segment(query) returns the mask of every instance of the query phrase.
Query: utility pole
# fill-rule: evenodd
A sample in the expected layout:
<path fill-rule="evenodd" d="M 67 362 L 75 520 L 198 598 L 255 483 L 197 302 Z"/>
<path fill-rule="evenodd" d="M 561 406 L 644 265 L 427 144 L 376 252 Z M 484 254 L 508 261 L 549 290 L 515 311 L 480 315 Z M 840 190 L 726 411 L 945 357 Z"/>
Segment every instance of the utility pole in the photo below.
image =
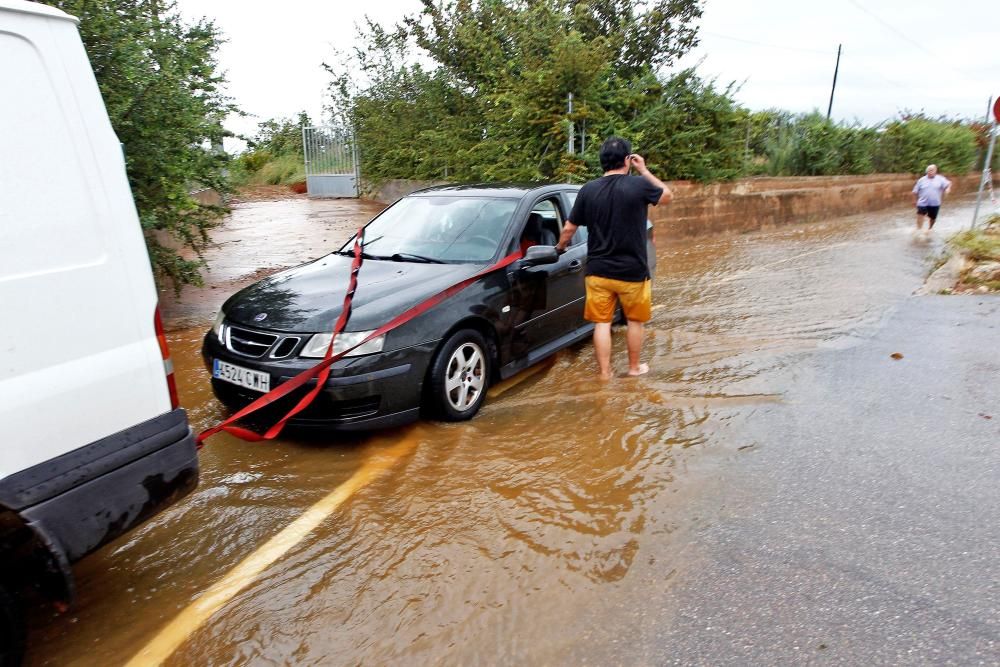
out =
<path fill-rule="evenodd" d="M 569 126 L 569 134 L 567 152 L 571 155 L 575 154 L 575 125 L 571 117 L 573 113 L 573 92 L 568 93 L 567 110 Z"/>
<path fill-rule="evenodd" d="M 838 44 L 838 48 L 835 69 L 828 108 L 827 117 L 828 122 L 831 116 L 833 102 L 839 68 L 839 64 L 842 44 Z"/>

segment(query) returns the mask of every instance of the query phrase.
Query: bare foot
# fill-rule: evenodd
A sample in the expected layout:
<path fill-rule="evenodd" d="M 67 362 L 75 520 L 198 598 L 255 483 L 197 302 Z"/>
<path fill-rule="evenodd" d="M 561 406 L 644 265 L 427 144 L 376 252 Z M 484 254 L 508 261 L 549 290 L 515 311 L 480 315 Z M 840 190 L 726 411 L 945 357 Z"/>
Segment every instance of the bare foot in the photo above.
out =
<path fill-rule="evenodd" d="M 609 372 L 608 374 L 600 373 L 599 376 L 600 380 L 605 382 L 609 381 L 613 379 L 613 374 Z"/>
<path fill-rule="evenodd" d="M 645 374 L 649 372 L 649 366 L 645 363 L 641 363 L 637 370 L 629 370 L 628 375 L 631 376 L 639 376 Z"/>

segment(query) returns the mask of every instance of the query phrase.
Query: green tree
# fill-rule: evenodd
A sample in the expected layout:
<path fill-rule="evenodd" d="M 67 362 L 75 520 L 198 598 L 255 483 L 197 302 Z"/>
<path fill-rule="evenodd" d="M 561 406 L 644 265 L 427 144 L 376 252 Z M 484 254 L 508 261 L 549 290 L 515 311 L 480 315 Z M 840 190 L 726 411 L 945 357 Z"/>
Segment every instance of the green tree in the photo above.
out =
<path fill-rule="evenodd" d="M 226 211 L 223 207 L 200 205 L 189 193 L 196 188 L 213 188 L 223 193 L 228 190 L 225 153 L 211 150 L 227 135 L 221 121 L 235 109 L 223 92 L 224 78 L 217 70 L 216 53 L 222 37 L 213 23 L 204 19 L 190 25 L 181 20 L 173 0 L 50 0 L 46 2 L 80 18 L 80 31 L 113 126 L 124 147 L 128 175 L 157 279 L 169 279 L 178 291 L 184 284 L 201 284 L 202 251 L 208 242 L 208 231 Z M 179 250 L 193 249 L 198 259 L 184 259 Z"/>
<path fill-rule="evenodd" d="M 298 113 L 297 118 L 274 118 L 259 122 L 257 134 L 247 140 L 247 149 L 233 162 L 232 179 L 233 183 L 238 186 L 253 184 L 292 184 L 304 181 L 305 177 L 303 135 L 303 127 L 310 126 L 312 122 L 307 113 L 303 111 Z"/>
<path fill-rule="evenodd" d="M 248 148 L 254 151 L 266 151 L 274 156 L 282 156 L 289 155 L 299 157 L 304 157 L 302 127 L 312 126 L 312 122 L 308 115 L 305 111 L 300 111 L 295 119 L 287 118 L 276 118 L 266 120 L 258 124 L 258 130 L 256 135 L 248 140 Z"/>
<path fill-rule="evenodd" d="M 338 67 L 332 68 L 335 116 L 354 129 L 359 139 L 362 171 L 369 179 L 404 178 L 448 178 L 452 180 L 580 180 L 592 175 L 597 137 L 615 127 L 624 133 L 650 105 L 663 103 L 664 85 L 654 74 L 658 67 L 670 64 L 696 43 L 692 23 L 701 13 L 697 0 L 644 2 L 640 0 L 462 0 L 442 3 L 424 0 L 422 11 L 389 30 L 368 22 L 362 32 L 364 44 Z M 589 148 L 587 154 L 570 156 L 565 150 L 571 126 Z M 575 99 L 574 114 L 567 115 L 567 97 L 571 92 Z M 410 53 L 411 43 L 421 50 L 420 59 Z M 431 60 L 431 67 L 412 64 L 418 60 Z"/>

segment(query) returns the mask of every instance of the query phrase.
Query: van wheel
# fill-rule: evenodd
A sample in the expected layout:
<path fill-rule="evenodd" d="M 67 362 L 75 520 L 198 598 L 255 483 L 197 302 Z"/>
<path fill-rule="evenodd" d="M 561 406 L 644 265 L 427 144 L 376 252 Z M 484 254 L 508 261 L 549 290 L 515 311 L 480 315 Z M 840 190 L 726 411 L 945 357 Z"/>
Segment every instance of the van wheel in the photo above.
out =
<path fill-rule="evenodd" d="M 0 585 L 0 667 L 16 667 L 21 665 L 25 644 L 25 629 L 20 601 L 6 586 Z"/>
<path fill-rule="evenodd" d="M 428 406 L 435 416 L 446 421 L 463 421 L 472 418 L 479 410 L 485 398 L 490 372 L 490 358 L 486 341 L 477 330 L 463 329 L 452 335 L 439 350 L 430 366 Z"/>

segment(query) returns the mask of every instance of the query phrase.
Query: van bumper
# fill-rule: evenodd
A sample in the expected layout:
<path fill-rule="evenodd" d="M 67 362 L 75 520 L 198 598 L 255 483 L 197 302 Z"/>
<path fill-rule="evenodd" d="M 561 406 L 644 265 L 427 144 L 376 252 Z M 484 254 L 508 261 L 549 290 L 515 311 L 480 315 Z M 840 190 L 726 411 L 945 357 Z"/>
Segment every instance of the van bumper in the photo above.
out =
<path fill-rule="evenodd" d="M 198 462 L 194 437 L 183 409 L 177 409 L 0 480 L 0 504 L 16 512 L 39 534 L 47 538 L 50 547 L 60 550 L 59 560 L 72 563 L 127 532 L 194 489 L 198 480 Z"/>

